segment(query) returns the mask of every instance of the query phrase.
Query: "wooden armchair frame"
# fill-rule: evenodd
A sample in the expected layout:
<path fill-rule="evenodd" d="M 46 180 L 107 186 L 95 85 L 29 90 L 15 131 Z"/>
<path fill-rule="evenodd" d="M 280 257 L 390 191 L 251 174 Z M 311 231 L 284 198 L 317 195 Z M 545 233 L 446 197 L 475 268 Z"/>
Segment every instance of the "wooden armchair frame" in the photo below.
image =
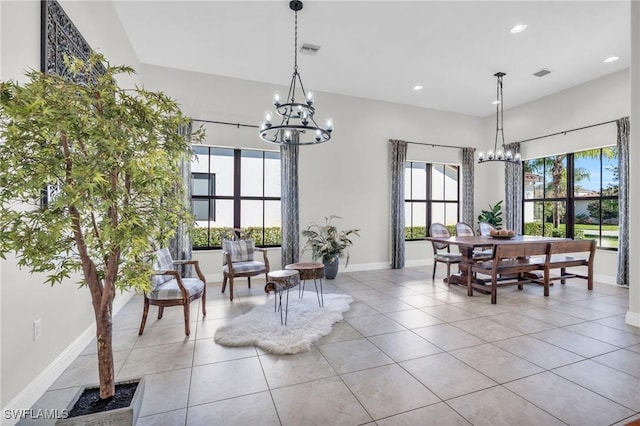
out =
<path fill-rule="evenodd" d="M 162 318 L 165 307 L 174 306 L 183 306 L 184 311 L 185 333 L 188 337 L 190 334 L 190 303 L 198 298 L 202 298 L 202 307 L 203 317 L 206 316 L 206 280 L 200 269 L 198 260 L 173 260 L 173 266 L 188 265 L 193 265 L 197 276 L 204 284 L 202 293 L 197 293 L 190 296 L 184 285 L 180 272 L 173 270 L 153 271 L 152 275 L 169 275 L 176 280 L 182 296 L 181 298 L 171 299 L 149 299 L 146 292 L 144 294 L 144 306 L 143 315 L 138 335 L 142 335 L 145 327 L 148 311 L 150 305 L 159 306 L 158 319 Z"/>
<path fill-rule="evenodd" d="M 268 274 L 270 270 L 269 261 L 267 255 L 267 250 L 264 248 L 254 247 L 254 252 L 262 252 L 263 258 L 263 262 L 265 265 L 265 271 L 245 271 L 247 272 L 234 271 L 233 264 L 230 253 L 222 249 L 222 254 L 226 259 L 226 264 L 228 267 L 228 272 L 223 270 L 223 283 L 221 292 L 224 293 L 227 285 L 227 281 L 229 281 L 230 300 L 232 301 L 234 297 L 234 279 L 244 277 L 248 278 L 248 287 L 251 288 L 251 283 L 250 278 L 264 273 L 265 275 L 265 280 L 268 281 Z"/>

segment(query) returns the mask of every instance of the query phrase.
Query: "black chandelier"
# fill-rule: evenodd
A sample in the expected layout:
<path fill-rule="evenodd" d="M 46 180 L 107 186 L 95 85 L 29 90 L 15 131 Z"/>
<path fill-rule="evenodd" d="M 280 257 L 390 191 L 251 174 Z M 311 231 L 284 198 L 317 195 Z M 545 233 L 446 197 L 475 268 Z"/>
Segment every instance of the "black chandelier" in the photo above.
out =
<path fill-rule="evenodd" d="M 494 75 L 497 79 L 496 111 L 496 132 L 494 145 L 494 149 L 487 151 L 486 156 L 483 151 L 479 151 L 477 155 L 478 161 L 480 163 L 492 161 L 498 161 L 516 163 L 521 163 L 521 154 L 518 152 L 512 152 L 511 150 L 507 150 L 505 144 L 503 124 L 503 84 L 502 80 L 507 73 L 499 72 Z M 501 145 L 499 150 L 498 146 L 498 139 L 501 138 Z"/>
<path fill-rule="evenodd" d="M 314 99 L 312 93 L 305 91 L 297 65 L 298 42 L 297 37 L 297 13 L 304 7 L 301 0 L 292 0 L 288 6 L 295 12 L 294 69 L 291 82 L 286 100 L 282 103 L 279 92 L 274 93 L 273 103 L 277 115 L 282 117 L 280 125 L 274 125 L 272 121 L 274 117 L 270 110 L 265 113 L 264 121 L 260 127 L 260 137 L 266 142 L 283 145 L 309 145 L 323 143 L 330 140 L 333 129 L 332 119 L 328 118 L 324 129 L 316 123 L 314 116 L 316 111 L 313 105 Z M 296 102 L 296 92 L 299 86 L 301 92 L 302 102 Z"/>

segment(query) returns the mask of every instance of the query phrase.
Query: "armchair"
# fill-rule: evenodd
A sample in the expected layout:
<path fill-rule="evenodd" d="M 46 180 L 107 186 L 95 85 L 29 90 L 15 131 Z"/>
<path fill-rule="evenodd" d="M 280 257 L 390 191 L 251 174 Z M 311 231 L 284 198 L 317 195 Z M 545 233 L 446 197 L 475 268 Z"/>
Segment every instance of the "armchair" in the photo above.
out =
<path fill-rule="evenodd" d="M 190 336 L 189 315 L 191 301 L 202 298 L 202 308 L 203 316 L 206 316 L 206 280 L 199 267 L 199 262 L 195 260 L 174 261 L 168 249 L 164 248 L 155 252 L 154 271 L 152 275 L 152 291 L 144 293 L 144 309 L 139 334 L 142 335 L 144 330 L 148 313 L 149 305 L 159 306 L 158 319 L 162 318 L 165 307 L 182 305 L 184 310 L 185 334 Z M 197 278 L 182 277 L 174 268 L 179 265 L 193 265 Z"/>
<path fill-rule="evenodd" d="M 234 279 L 238 277 L 247 277 L 249 289 L 251 286 L 250 277 L 264 273 L 266 281 L 269 270 L 269 263 L 266 249 L 260 248 L 256 248 L 252 240 L 223 240 L 222 244 L 223 264 L 223 276 L 222 293 L 225 292 L 227 281 L 229 281 L 229 297 L 232 302 L 234 295 Z M 262 261 L 253 259 L 256 251 L 262 252 Z"/>

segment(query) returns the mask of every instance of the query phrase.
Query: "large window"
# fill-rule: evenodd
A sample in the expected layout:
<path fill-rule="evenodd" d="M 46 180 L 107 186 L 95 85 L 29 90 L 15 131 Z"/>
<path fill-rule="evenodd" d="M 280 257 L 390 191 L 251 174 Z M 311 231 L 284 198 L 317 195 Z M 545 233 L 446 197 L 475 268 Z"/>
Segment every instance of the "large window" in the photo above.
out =
<path fill-rule="evenodd" d="M 407 162 L 405 168 L 405 240 L 412 240 L 423 239 L 427 234 L 430 224 L 436 222 L 442 223 L 450 227 L 455 226 L 459 219 L 459 166 L 423 163 L 419 162 Z"/>
<path fill-rule="evenodd" d="M 251 238 L 259 246 L 276 246 L 281 244 L 280 191 L 280 154 L 276 152 L 247 150 L 199 146 L 193 146 L 195 156 L 192 165 L 192 211 L 196 218 L 196 226 L 192 234 L 193 249 L 208 249 L 221 247 L 222 238 L 230 238 L 235 230 L 240 230 L 243 237 Z"/>
<path fill-rule="evenodd" d="M 618 179 L 616 146 L 528 160 L 524 162 L 524 234 L 529 235 L 538 235 L 596 240 L 599 247 L 603 248 L 618 249 Z"/>

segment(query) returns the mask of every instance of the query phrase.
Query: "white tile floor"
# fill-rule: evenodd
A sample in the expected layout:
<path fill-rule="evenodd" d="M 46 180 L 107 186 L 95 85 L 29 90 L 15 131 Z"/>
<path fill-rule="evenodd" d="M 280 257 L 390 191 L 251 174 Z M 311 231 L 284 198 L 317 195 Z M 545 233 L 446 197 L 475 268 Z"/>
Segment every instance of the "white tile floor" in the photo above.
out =
<path fill-rule="evenodd" d="M 489 304 L 489 297 L 477 293 L 470 299 L 463 288 L 444 286 L 441 274 L 432 283 L 430 267 L 350 273 L 343 269 L 336 280 L 325 281 L 325 293 L 349 293 L 356 299 L 342 321 L 306 354 L 277 356 L 252 347 L 229 348 L 218 345 L 212 339 L 217 327 L 267 301 L 261 280 L 254 280 L 250 291 L 243 280 L 238 280 L 234 302 L 220 293 L 220 283 L 208 284 L 207 317 L 203 321 L 197 303 L 192 306 L 192 336 L 184 336 L 181 308 L 167 308 L 163 320 L 156 320 L 154 307 L 143 336 L 137 334 L 142 311 L 142 297 L 134 297 L 114 319 L 114 350 L 118 378 L 145 375 L 147 381 L 139 425 L 453 425 L 622 425 L 640 417 L 640 330 L 623 323 L 628 301 L 627 289 L 598 283 L 590 293 L 584 280 L 570 280 L 565 286 L 555 283 L 548 298 L 543 298 L 540 286 L 526 286 L 522 292 L 513 287 L 499 289 L 498 305 Z M 33 408 L 63 408 L 80 385 L 97 381 L 95 347 L 91 343 Z"/>

